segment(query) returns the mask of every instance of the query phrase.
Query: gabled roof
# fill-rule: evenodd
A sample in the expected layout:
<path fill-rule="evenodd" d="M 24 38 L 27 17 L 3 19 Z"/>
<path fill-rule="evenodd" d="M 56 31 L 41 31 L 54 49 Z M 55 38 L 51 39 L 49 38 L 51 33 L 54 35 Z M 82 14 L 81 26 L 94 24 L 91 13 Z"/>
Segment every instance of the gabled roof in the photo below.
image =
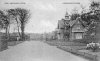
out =
<path fill-rule="evenodd" d="M 69 24 L 71 26 L 73 26 L 75 24 L 76 20 L 72 20 L 74 21 L 70 21 Z"/>
<path fill-rule="evenodd" d="M 80 17 L 77 18 L 77 19 L 69 22 L 69 23 L 71 27 L 78 21 L 80 21 L 83 26 L 85 26 L 85 25 L 82 21 Z"/>

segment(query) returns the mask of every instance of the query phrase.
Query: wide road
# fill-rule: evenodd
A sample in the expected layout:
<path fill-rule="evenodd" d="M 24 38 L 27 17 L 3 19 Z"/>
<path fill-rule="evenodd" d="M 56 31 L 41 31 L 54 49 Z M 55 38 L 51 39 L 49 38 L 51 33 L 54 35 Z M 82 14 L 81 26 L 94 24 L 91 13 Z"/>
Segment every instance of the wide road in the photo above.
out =
<path fill-rule="evenodd" d="M 2 52 L 0 52 L 0 61 L 89 61 L 85 59 L 78 56 L 76 56 L 70 53 L 64 51 L 57 48 L 55 47 L 57 46 L 51 46 L 45 43 L 38 41 L 26 41 L 22 43 L 8 49 Z"/>

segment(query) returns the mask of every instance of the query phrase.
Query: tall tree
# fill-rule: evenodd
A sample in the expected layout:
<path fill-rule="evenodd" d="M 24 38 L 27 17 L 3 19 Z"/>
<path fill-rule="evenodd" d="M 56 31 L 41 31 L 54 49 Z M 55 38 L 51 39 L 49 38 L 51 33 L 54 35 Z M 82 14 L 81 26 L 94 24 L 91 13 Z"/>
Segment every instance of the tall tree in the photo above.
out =
<path fill-rule="evenodd" d="M 73 13 L 71 16 L 71 20 L 77 20 L 75 19 L 81 15 L 77 13 Z"/>
<path fill-rule="evenodd" d="M 4 12 L 0 10 L 0 28 L 4 28 L 4 23 L 3 25 L 2 17 L 4 14 Z"/>
<path fill-rule="evenodd" d="M 18 33 L 21 38 L 20 30 L 20 26 L 19 15 L 17 11 L 15 10 L 17 9 L 10 9 L 7 11 L 9 16 L 10 16 L 11 19 L 16 20 L 11 22 L 14 22 L 12 23 L 16 22 L 17 24 Z"/>
<path fill-rule="evenodd" d="M 0 20 L 3 28 L 4 28 L 6 32 L 6 36 L 8 36 L 9 32 L 9 24 L 10 26 L 9 14 L 8 16 L 5 12 L 4 14 L 4 11 L 0 11 Z"/>
<path fill-rule="evenodd" d="M 99 41 L 100 39 L 99 35 L 100 37 L 100 30 L 99 32 L 100 28 L 100 17 L 99 19 L 100 15 L 100 4 L 98 2 L 92 1 L 90 5 L 90 11 L 87 13 L 83 13 L 81 16 L 82 20 L 86 22 L 87 24 L 88 34 L 89 32 L 91 36 L 94 32 L 96 33 L 95 36 L 97 40 L 95 41 Z"/>
<path fill-rule="evenodd" d="M 93 18 L 96 19 L 97 24 L 96 27 L 96 37 L 97 41 L 99 41 L 100 43 L 99 39 L 100 41 L 100 30 L 99 32 L 100 28 L 100 3 L 98 2 L 93 1 L 93 3 L 92 1 L 90 7 L 91 11 L 93 11 L 95 17 Z"/>
<path fill-rule="evenodd" d="M 25 26 L 27 23 L 30 16 L 29 10 L 20 8 L 16 8 L 15 10 L 16 10 L 19 16 L 19 19 L 21 27 L 21 36 L 22 40 L 26 39 L 24 38 L 25 36 L 24 32 L 25 30 Z"/>
<path fill-rule="evenodd" d="M 77 20 L 75 19 L 81 15 L 78 13 L 78 9 L 76 8 L 75 7 L 72 11 L 71 16 L 71 20 Z"/>
<path fill-rule="evenodd" d="M 9 33 L 9 27 L 10 23 L 8 15 L 4 15 L 3 17 L 2 15 L 3 25 L 4 23 L 4 28 L 6 31 L 6 35 L 10 34 Z"/>

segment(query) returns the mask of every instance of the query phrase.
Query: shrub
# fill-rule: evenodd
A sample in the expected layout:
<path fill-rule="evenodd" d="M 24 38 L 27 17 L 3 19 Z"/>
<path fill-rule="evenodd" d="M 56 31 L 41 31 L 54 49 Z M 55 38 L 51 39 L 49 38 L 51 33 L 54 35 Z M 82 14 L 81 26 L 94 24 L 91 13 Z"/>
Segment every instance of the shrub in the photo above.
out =
<path fill-rule="evenodd" d="M 94 42 L 87 44 L 87 45 L 86 49 L 91 50 L 94 52 L 100 48 L 100 44 L 98 43 L 92 43 Z"/>
<path fill-rule="evenodd" d="M 25 40 L 30 40 L 30 36 L 28 35 L 26 35 L 24 36 Z"/>

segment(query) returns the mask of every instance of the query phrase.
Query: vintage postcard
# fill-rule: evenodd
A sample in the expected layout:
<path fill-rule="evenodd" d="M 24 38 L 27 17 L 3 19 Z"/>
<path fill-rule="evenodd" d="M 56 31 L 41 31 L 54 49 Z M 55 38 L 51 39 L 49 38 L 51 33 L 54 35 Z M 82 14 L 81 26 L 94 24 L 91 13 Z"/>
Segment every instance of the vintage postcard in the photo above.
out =
<path fill-rule="evenodd" d="M 0 0 L 0 61 L 100 61 L 100 1 L 98 0 Z"/>

